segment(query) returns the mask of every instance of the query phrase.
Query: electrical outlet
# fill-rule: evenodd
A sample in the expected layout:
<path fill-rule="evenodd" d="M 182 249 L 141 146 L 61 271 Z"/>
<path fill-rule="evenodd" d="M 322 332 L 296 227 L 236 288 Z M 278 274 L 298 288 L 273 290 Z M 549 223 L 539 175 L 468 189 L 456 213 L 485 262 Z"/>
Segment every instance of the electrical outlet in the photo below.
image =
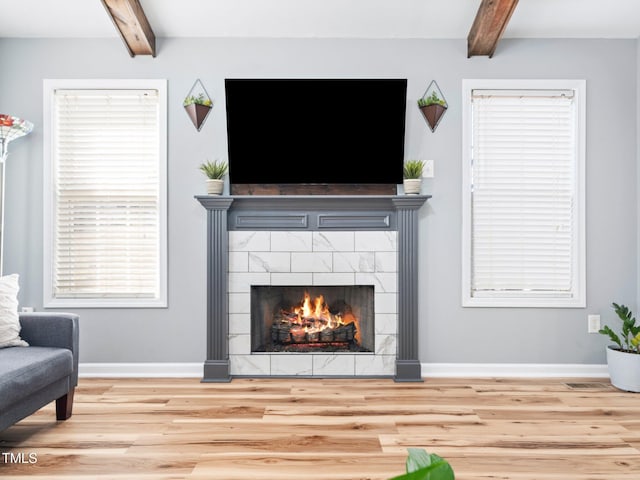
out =
<path fill-rule="evenodd" d="M 588 333 L 598 333 L 601 327 L 600 324 L 600 315 L 599 315 L 592 314 L 588 315 Z"/>
<path fill-rule="evenodd" d="M 21 311 L 23 313 L 33 313 L 34 311 L 34 307 L 25 307 L 27 306 L 23 307 L 22 306 Z"/>
<path fill-rule="evenodd" d="M 422 177 L 425 178 L 434 178 L 434 160 L 425 160 Z"/>

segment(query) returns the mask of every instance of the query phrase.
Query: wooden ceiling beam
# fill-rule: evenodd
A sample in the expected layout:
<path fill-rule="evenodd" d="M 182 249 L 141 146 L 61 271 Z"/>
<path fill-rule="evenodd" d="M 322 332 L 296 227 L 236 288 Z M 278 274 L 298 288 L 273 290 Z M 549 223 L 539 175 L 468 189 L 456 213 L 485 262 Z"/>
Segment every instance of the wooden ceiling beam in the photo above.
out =
<path fill-rule="evenodd" d="M 482 0 L 467 39 L 468 47 L 468 58 L 475 56 L 488 56 L 491 58 L 501 37 L 519 0 Z"/>
<path fill-rule="evenodd" d="M 140 0 L 101 0 L 126 46 L 129 53 L 132 57 L 139 55 L 150 55 L 154 57 L 156 56 L 155 36 L 139 1 Z"/>

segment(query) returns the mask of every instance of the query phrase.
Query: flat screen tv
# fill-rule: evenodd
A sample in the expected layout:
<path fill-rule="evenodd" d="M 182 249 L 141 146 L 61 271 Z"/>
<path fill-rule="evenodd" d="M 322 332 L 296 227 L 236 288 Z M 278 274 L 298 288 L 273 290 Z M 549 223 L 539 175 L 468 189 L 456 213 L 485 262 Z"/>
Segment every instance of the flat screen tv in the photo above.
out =
<path fill-rule="evenodd" d="M 225 79 L 229 169 L 230 184 L 401 184 L 404 156 L 407 79 Z"/>

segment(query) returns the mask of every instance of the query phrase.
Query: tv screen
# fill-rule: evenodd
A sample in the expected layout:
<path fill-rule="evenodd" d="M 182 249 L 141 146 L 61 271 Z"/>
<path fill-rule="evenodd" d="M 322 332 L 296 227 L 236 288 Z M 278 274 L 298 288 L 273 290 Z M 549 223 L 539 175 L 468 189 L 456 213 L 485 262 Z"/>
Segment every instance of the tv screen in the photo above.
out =
<path fill-rule="evenodd" d="M 338 184 L 401 184 L 404 154 L 407 79 L 225 79 L 225 85 L 230 184 L 280 184 L 303 183 Z"/>

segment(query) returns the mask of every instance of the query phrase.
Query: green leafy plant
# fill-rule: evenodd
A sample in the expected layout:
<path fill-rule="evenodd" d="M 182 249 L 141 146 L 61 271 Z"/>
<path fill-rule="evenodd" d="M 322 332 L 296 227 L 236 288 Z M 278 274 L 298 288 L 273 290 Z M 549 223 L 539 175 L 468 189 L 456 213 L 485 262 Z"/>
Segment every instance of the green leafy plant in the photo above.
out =
<path fill-rule="evenodd" d="M 412 448 L 408 448 L 408 456 L 406 462 L 406 473 L 402 475 L 394 477 L 389 480 L 455 480 L 455 476 L 452 468 L 446 460 L 433 453 L 428 453 L 425 449 Z"/>
<path fill-rule="evenodd" d="M 200 165 L 199 168 L 209 179 L 222 179 L 228 171 L 228 163 L 216 160 L 214 161 L 208 161 Z"/>
<path fill-rule="evenodd" d="M 440 98 L 434 90 L 429 96 L 420 98 L 418 101 L 418 106 L 423 107 L 431 105 L 438 105 L 446 107 L 446 102 Z"/>
<path fill-rule="evenodd" d="M 184 99 L 183 106 L 188 106 L 194 104 L 202 105 L 207 106 L 212 106 L 212 101 L 209 99 L 205 97 L 204 93 L 200 93 L 200 94 L 196 96 L 192 95 L 189 96 Z"/>
<path fill-rule="evenodd" d="M 421 160 L 409 160 L 404 164 L 403 171 L 403 177 L 406 179 L 417 179 L 421 178 L 425 164 L 425 162 Z"/>
<path fill-rule="evenodd" d="M 620 305 L 616 303 L 612 303 L 614 310 L 622 322 L 622 326 L 620 331 L 620 335 L 616 334 L 608 325 L 599 330 L 599 334 L 607 335 L 618 347 L 622 351 L 635 354 L 640 354 L 640 325 L 636 325 L 636 320 L 629 308 L 624 305 Z"/>

